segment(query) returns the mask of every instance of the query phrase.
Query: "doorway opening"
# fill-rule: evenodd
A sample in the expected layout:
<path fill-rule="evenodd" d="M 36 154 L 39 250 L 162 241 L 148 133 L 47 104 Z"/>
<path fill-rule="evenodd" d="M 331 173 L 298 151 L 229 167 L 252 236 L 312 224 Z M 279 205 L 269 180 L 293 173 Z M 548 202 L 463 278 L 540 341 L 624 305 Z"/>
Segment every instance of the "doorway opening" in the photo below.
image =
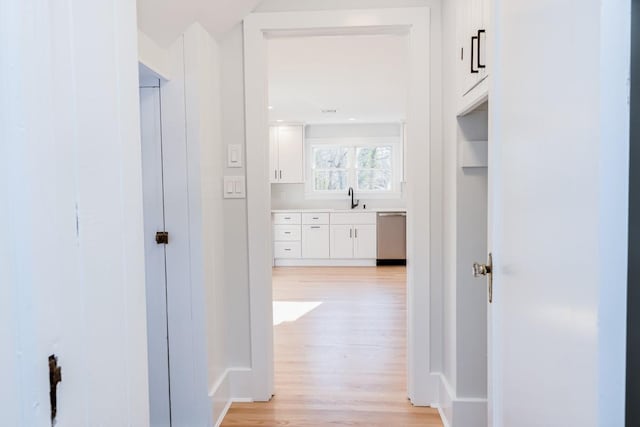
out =
<path fill-rule="evenodd" d="M 335 399 L 335 412 L 363 401 L 362 410 L 374 400 L 379 407 L 407 405 L 406 366 L 406 272 L 404 267 L 376 267 L 378 263 L 394 261 L 398 265 L 406 262 L 406 209 L 403 140 L 407 101 L 408 47 L 407 33 L 393 34 L 328 35 L 268 37 L 268 98 L 273 264 L 273 285 L 275 405 L 294 400 L 311 403 L 320 399 Z M 373 388 L 384 391 L 363 398 Z M 336 414 L 326 411 L 328 423 Z M 415 417 L 426 416 L 416 409 Z"/>
<path fill-rule="evenodd" d="M 431 15 L 429 7 L 357 11 L 336 11 L 251 14 L 245 21 L 244 34 L 246 138 L 250 293 L 253 401 L 269 401 L 274 393 L 272 270 L 278 251 L 287 252 L 302 251 L 302 243 L 288 248 L 273 241 L 273 226 L 298 224 L 274 224 L 274 217 L 278 212 L 272 213 L 272 179 L 280 179 L 280 167 L 270 171 L 269 132 L 270 109 L 269 80 L 269 41 L 276 38 L 405 35 L 408 41 L 407 87 L 405 148 L 407 251 L 407 389 L 405 394 L 415 405 L 428 406 L 436 402 L 438 390 L 437 355 L 433 360 L 429 345 L 431 334 L 437 341 L 442 312 L 439 297 L 441 293 L 441 234 L 430 230 L 440 230 L 442 226 L 441 206 L 442 164 L 438 153 L 442 152 L 441 126 L 433 125 L 441 122 L 441 108 L 430 108 L 441 105 L 441 91 L 430 89 L 440 87 L 440 68 L 430 65 L 440 58 L 440 31 L 438 14 Z M 375 266 L 376 244 L 367 244 L 366 239 L 375 243 L 376 212 L 366 211 L 351 212 L 351 207 L 361 208 L 363 197 L 348 191 L 342 200 L 349 217 L 338 215 L 324 224 L 304 224 L 318 226 L 329 225 L 329 254 L 331 254 L 331 226 L 335 225 L 334 233 L 341 243 L 338 248 L 344 248 L 348 239 L 352 240 L 351 253 L 367 254 L 359 258 L 370 261 L 361 265 Z M 319 164 L 314 168 L 308 164 L 315 156 L 304 154 L 305 168 L 315 173 L 317 179 L 305 181 L 307 194 L 311 183 L 319 183 L 314 190 L 319 191 L 335 170 L 328 171 Z M 358 175 L 358 168 L 349 166 L 333 175 L 337 181 Z M 355 159 L 359 148 L 352 145 L 341 150 Z M 321 222 L 327 220 L 325 215 L 313 215 L 309 220 Z M 284 215 L 281 221 L 298 221 L 298 216 Z M 276 118 L 276 123 L 286 126 L 285 118 Z M 301 133 L 308 139 L 307 128 L 303 127 Z M 295 133 L 287 128 L 285 138 Z M 361 238 L 362 244 L 352 243 Z M 324 147 L 316 147 L 316 154 Z M 300 217 L 300 235 L 303 221 Z M 320 114 L 337 114 L 330 111 Z"/>

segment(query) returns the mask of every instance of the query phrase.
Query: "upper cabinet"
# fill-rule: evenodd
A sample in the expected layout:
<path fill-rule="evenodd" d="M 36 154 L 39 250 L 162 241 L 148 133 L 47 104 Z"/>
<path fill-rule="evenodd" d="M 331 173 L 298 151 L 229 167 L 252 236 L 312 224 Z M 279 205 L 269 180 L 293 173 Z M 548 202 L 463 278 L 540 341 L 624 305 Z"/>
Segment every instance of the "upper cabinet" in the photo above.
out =
<path fill-rule="evenodd" d="M 270 126 L 270 181 L 273 183 L 304 183 L 304 162 L 303 158 L 304 136 L 303 125 Z"/>
<path fill-rule="evenodd" d="M 477 101 L 487 97 L 489 68 L 487 46 L 487 33 L 489 29 L 489 18 L 490 0 L 459 0 L 458 9 L 457 27 L 460 70 L 459 74 L 460 78 L 459 90 L 462 101 L 461 109 L 472 105 Z"/>

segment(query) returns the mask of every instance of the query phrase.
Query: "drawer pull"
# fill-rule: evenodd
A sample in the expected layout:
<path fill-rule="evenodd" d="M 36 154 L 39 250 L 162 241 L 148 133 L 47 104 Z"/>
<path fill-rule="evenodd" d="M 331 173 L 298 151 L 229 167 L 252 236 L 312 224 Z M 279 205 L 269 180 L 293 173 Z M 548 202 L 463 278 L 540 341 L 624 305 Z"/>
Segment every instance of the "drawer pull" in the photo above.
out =
<path fill-rule="evenodd" d="M 283 233 L 285 234 L 291 234 L 291 232 L 287 232 L 289 231 L 285 232 Z"/>
<path fill-rule="evenodd" d="M 318 226 L 312 226 L 310 228 L 315 229 L 319 229 L 322 227 Z"/>
<path fill-rule="evenodd" d="M 283 250 L 287 251 L 291 251 L 291 249 L 290 248 L 286 248 Z"/>
<path fill-rule="evenodd" d="M 284 217 L 285 220 L 291 220 L 291 217 Z"/>
<path fill-rule="evenodd" d="M 317 217 L 312 217 L 313 220 L 318 220 L 321 218 Z"/>

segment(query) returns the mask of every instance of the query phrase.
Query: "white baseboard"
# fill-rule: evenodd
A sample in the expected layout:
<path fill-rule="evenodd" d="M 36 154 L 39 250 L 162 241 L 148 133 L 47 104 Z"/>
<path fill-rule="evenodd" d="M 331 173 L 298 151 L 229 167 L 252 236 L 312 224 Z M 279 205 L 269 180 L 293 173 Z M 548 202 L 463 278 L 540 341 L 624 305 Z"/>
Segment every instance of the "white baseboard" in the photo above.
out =
<path fill-rule="evenodd" d="M 487 398 L 461 398 L 457 397 L 455 391 L 448 382 L 444 375 L 439 374 L 440 380 L 439 402 L 437 406 L 443 423 L 445 427 L 487 427 Z"/>
<path fill-rule="evenodd" d="M 233 402 L 253 402 L 251 395 L 252 375 L 252 368 L 228 368 L 214 384 L 209 391 L 209 396 L 213 412 L 214 426 L 219 427 Z"/>
<path fill-rule="evenodd" d="M 418 374 L 413 380 L 409 380 L 410 385 L 409 392 L 409 399 L 414 406 L 429 407 L 437 407 L 434 404 L 437 400 L 440 384 L 439 374 L 427 373 L 423 374 Z"/>
<path fill-rule="evenodd" d="M 347 266 L 361 267 L 376 266 L 376 259 L 274 259 L 274 266 L 291 267 L 314 267 L 318 266 L 323 267 L 342 267 Z"/>

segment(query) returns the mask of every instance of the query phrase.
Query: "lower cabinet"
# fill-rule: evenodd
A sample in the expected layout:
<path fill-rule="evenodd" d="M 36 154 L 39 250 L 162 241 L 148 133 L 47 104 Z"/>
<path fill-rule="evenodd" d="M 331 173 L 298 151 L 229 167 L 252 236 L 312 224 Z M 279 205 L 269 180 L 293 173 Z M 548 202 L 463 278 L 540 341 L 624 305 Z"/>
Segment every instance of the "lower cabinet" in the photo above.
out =
<path fill-rule="evenodd" d="M 330 246 L 329 225 L 303 225 L 302 230 L 302 257 L 309 259 L 325 259 L 330 257 Z"/>
<path fill-rule="evenodd" d="M 353 225 L 330 225 L 330 250 L 331 258 L 336 259 L 350 259 L 354 257 L 353 246 Z"/>
<path fill-rule="evenodd" d="M 377 230 L 376 225 L 366 224 L 364 225 L 354 225 L 354 258 L 365 259 L 377 258 Z"/>
<path fill-rule="evenodd" d="M 376 225 L 370 224 L 346 225 L 331 225 L 331 258 L 336 259 L 349 259 L 353 258 L 360 259 L 375 259 L 377 254 Z"/>
<path fill-rule="evenodd" d="M 376 216 L 374 212 L 360 212 L 315 213 L 309 212 L 278 212 L 273 214 L 273 252 L 275 265 L 375 265 L 375 260 L 377 255 Z"/>

